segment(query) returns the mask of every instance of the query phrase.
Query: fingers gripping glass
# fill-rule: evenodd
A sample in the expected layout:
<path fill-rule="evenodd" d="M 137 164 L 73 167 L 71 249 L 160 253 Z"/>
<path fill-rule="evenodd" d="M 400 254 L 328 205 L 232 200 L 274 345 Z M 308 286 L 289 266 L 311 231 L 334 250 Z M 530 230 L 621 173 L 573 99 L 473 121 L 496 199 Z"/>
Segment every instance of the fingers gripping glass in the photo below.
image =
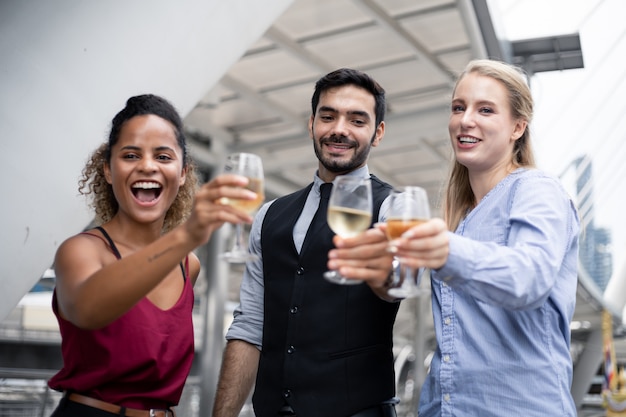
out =
<path fill-rule="evenodd" d="M 424 223 L 430 218 L 430 211 L 428 199 L 426 191 L 422 188 L 413 186 L 407 186 L 400 189 L 392 191 L 390 198 L 390 207 L 386 223 L 387 237 L 391 241 L 400 237 L 408 230 L 417 225 Z M 415 297 L 420 294 L 419 272 L 410 267 L 400 264 L 398 268 L 394 268 L 396 273 L 392 288 L 388 289 L 388 294 L 394 297 L 403 298 Z M 390 247 L 390 252 L 395 252 L 395 248 Z"/>
<path fill-rule="evenodd" d="M 333 182 L 333 186 L 329 202 L 327 220 L 329 227 L 337 234 L 342 237 L 352 237 L 368 229 L 371 225 L 372 213 L 372 195 L 370 179 L 351 176 L 337 176 Z M 327 271 L 323 276 L 329 281 L 338 284 L 348 285 L 361 284 L 363 281 L 348 279 L 344 277 L 337 271 Z"/>
<path fill-rule="evenodd" d="M 237 174 L 247 177 L 249 181 L 246 187 L 257 194 L 256 200 L 246 200 L 223 198 L 221 203 L 230 205 L 251 214 L 255 212 L 260 206 L 264 200 L 264 173 L 261 159 L 258 155 L 247 153 L 235 153 L 227 156 L 226 160 L 223 167 L 223 173 Z M 231 263 L 244 263 L 249 260 L 254 260 L 259 257 L 248 252 L 247 246 L 243 240 L 243 227 L 238 222 L 235 226 L 236 230 L 233 245 L 231 250 L 220 255 L 221 258 Z"/>

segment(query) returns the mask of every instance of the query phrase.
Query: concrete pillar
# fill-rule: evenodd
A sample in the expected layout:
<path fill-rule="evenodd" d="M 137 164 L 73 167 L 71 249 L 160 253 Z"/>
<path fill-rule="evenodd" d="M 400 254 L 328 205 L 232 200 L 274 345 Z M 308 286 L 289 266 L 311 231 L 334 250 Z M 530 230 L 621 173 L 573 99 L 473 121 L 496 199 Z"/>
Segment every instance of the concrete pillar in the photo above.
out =
<path fill-rule="evenodd" d="M 579 357 L 574 368 L 573 381 L 571 391 L 577 410 L 581 409 L 582 404 L 584 397 L 589 390 L 592 380 L 603 360 L 603 334 L 601 326 L 591 330 L 583 351 Z"/>
<path fill-rule="evenodd" d="M 208 245 L 202 250 L 201 259 L 207 283 L 203 301 L 203 318 L 202 349 L 198 354 L 200 378 L 199 415 L 210 415 L 215 396 L 223 350 L 225 343 L 224 335 L 225 303 L 228 297 L 228 284 L 229 264 L 218 259 L 219 254 L 226 251 L 225 242 L 232 231 L 233 227 L 224 227 L 216 231 Z"/>
<path fill-rule="evenodd" d="M 622 324 L 623 326 L 626 322 L 626 261 L 617 267 L 607 285 L 603 294 L 604 301 L 611 311 L 621 314 Z"/>

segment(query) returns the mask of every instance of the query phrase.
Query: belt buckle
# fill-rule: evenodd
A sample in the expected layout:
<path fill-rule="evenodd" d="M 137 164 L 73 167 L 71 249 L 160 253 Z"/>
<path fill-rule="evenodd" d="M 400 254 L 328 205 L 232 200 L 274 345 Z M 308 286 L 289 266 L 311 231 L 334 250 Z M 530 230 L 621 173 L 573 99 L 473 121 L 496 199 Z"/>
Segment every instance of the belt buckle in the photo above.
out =
<path fill-rule="evenodd" d="M 157 417 L 158 414 L 156 413 L 163 413 L 163 417 L 167 417 L 169 416 L 173 417 L 174 415 L 172 411 L 167 409 L 149 409 L 149 417 Z"/>

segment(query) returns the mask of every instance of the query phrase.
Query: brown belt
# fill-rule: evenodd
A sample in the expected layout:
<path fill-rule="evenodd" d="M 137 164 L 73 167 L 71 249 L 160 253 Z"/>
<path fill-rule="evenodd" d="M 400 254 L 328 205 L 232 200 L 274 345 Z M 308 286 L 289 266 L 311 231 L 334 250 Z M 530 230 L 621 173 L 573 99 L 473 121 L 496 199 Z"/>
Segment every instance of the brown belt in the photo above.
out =
<path fill-rule="evenodd" d="M 112 413 L 120 415 L 120 411 L 123 410 L 121 406 L 110 403 L 89 397 L 74 393 L 71 393 L 67 398 L 71 401 Z M 170 409 L 153 409 L 145 410 L 129 408 L 125 408 L 125 413 L 121 415 L 128 417 L 175 417 L 174 411 Z"/>

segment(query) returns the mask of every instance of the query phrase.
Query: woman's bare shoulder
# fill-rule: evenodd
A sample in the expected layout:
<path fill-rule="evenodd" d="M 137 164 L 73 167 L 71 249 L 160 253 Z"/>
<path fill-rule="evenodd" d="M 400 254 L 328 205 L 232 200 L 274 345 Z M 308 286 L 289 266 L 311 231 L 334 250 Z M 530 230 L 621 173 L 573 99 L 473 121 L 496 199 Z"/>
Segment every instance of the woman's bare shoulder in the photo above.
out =
<path fill-rule="evenodd" d="M 81 265 L 86 266 L 88 269 L 99 268 L 109 259 L 114 256 L 108 242 L 100 232 L 96 230 L 89 230 L 69 237 L 58 247 L 55 257 L 55 268 L 58 277 L 63 270 L 74 270 L 74 267 Z"/>

